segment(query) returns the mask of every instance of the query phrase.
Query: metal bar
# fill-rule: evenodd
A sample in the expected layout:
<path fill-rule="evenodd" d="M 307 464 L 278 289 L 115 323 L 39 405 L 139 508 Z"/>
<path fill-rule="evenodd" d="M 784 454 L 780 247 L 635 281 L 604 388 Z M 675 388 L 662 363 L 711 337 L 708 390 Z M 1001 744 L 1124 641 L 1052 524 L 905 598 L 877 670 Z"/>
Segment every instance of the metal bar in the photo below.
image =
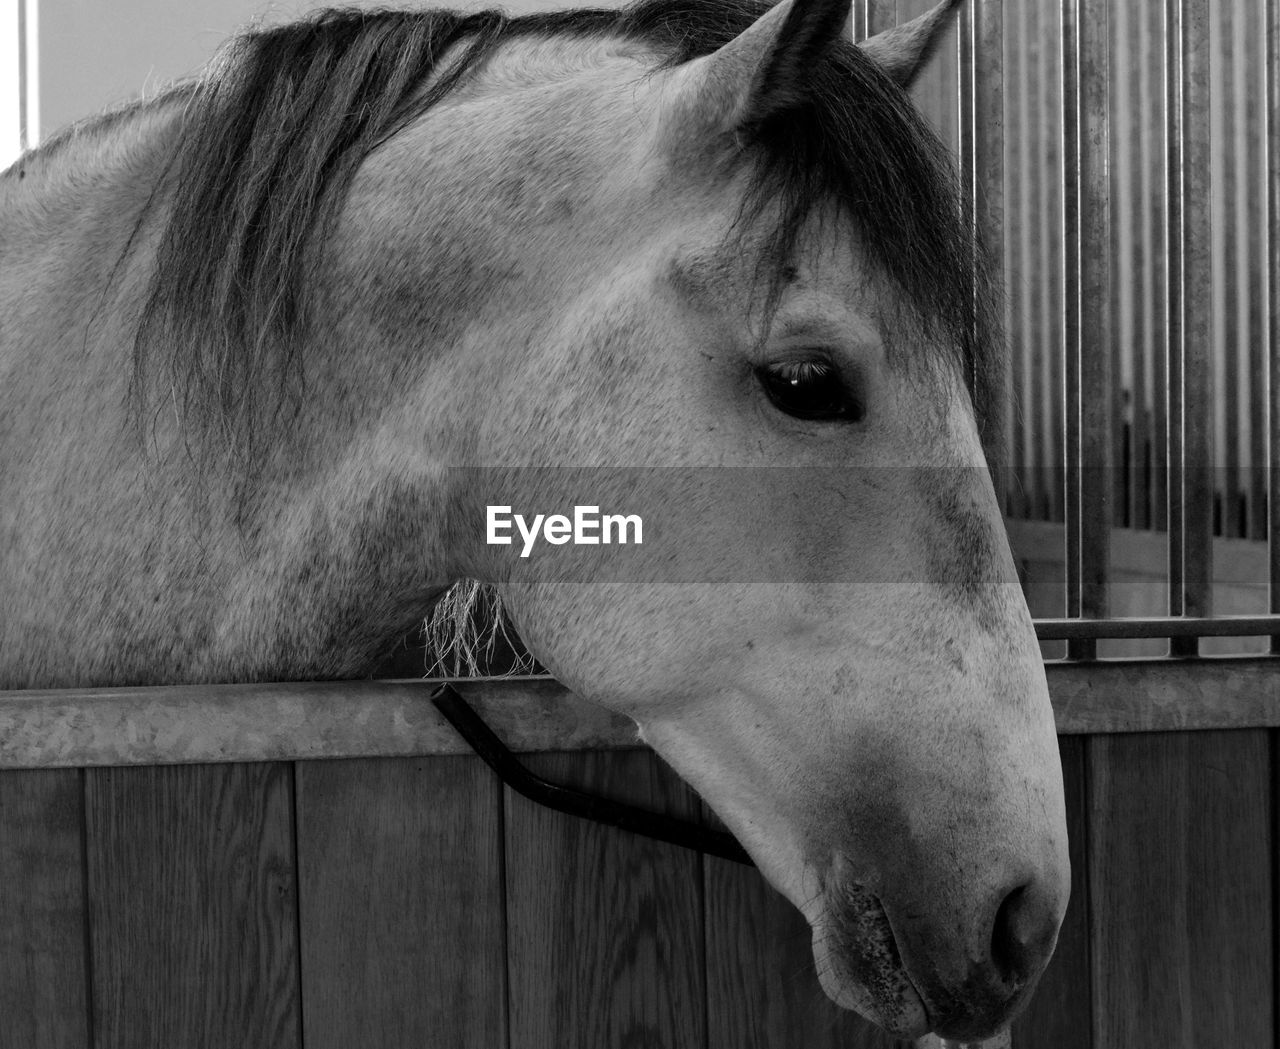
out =
<path fill-rule="evenodd" d="M 18 97 L 19 115 L 19 147 L 24 152 L 30 147 L 31 139 L 29 125 L 28 46 L 28 13 L 27 8 L 28 0 L 17 0 Z"/>
<path fill-rule="evenodd" d="M 974 30 L 975 0 L 965 7 L 956 24 L 956 91 L 957 147 L 961 200 L 970 221 L 977 221 L 976 209 L 975 163 L 976 159 Z"/>
<path fill-rule="evenodd" d="M 1110 124 L 1110 0 L 1083 0 L 1077 27 L 1077 113 L 1079 186 L 1078 323 L 1080 383 L 1079 414 L 1080 609 L 1083 616 L 1103 619 L 1109 612 L 1109 542 L 1113 520 L 1115 468 L 1113 427 L 1115 404 L 1112 259 L 1114 255 L 1109 201 L 1113 197 Z M 1069 656 L 1088 659 L 1097 654 L 1093 645 L 1084 642 L 1068 647 Z"/>
<path fill-rule="evenodd" d="M 1064 474 L 1066 615 L 1072 619 L 1088 613 L 1084 607 L 1083 542 L 1084 522 L 1082 473 L 1085 451 L 1082 439 L 1083 348 L 1081 328 L 1082 310 L 1082 195 L 1084 191 L 1081 91 L 1081 0 L 1063 0 L 1061 10 L 1062 114 L 1062 185 L 1063 207 L 1062 248 L 1062 304 L 1061 323 L 1064 369 L 1063 403 L 1064 421 Z M 1089 639 L 1074 640 L 1068 646 L 1068 659 L 1087 659 L 1096 656 L 1096 646 Z"/>
<path fill-rule="evenodd" d="M 986 266 L 1003 287 L 1006 272 L 1004 230 L 1005 200 L 1005 100 L 1003 0 L 978 0 L 971 9 L 972 23 L 969 28 L 971 81 L 972 190 L 977 245 Z M 979 333 L 985 340 L 999 337 L 1000 363 L 998 374 L 986 377 L 991 387 L 982 389 L 983 411 L 986 421 L 984 437 L 997 460 L 991 463 L 998 496 L 1003 506 L 1011 483 L 1009 436 L 1011 432 L 1009 412 L 1013 400 L 1007 338 L 1003 330 Z"/>
<path fill-rule="evenodd" d="M 866 32 L 869 37 L 895 27 L 900 21 L 898 6 L 898 0 L 865 0 L 866 6 Z"/>
<path fill-rule="evenodd" d="M 1038 33 L 1046 63 L 1042 86 L 1045 162 L 1043 173 L 1035 177 L 1044 184 L 1046 199 L 1041 227 L 1042 263 L 1045 267 L 1043 325 L 1045 333 L 1045 358 L 1048 363 L 1048 397 L 1050 489 L 1051 521 L 1065 521 L 1066 455 L 1065 445 L 1066 421 L 1064 390 L 1064 358 L 1061 317 L 1063 305 L 1062 256 L 1061 248 L 1063 199 L 1061 180 L 1055 175 L 1063 166 L 1061 123 L 1063 117 L 1061 20 L 1049 17 L 1050 5 L 1032 4 L 1039 20 Z"/>
<path fill-rule="evenodd" d="M 867 7 L 869 0 L 853 0 L 851 9 L 850 24 L 852 39 L 856 44 L 868 38 L 867 23 Z"/>
<path fill-rule="evenodd" d="M 1121 331 L 1122 220 L 1112 202 L 1118 203 L 1126 187 L 1124 164 L 1133 164 L 1133 139 L 1127 138 L 1118 146 L 1113 114 L 1118 114 L 1125 85 L 1117 35 L 1119 9 L 1126 5 L 1089 0 L 1085 20 L 1087 30 L 1082 38 L 1087 73 L 1083 96 L 1088 126 L 1085 135 L 1088 168 L 1097 169 L 1088 175 L 1086 187 L 1092 201 L 1084 225 L 1085 302 L 1090 302 L 1090 287 L 1102 278 L 1097 293 L 1107 309 L 1103 318 L 1090 313 L 1082 320 L 1082 332 L 1091 352 L 1104 352 L 1109 359 L 1104 401 L 1108 416 L 1106 426 L 1105 484 L 1111 493 L 1104 528 L 1122 527 L 1127 519 L 1127 474 L 1124 445 L 1124 359 L 1133 357 L 1133 344 L 1124 342 Z M 1087 240 L 1092 234 L 1101 236 L 1100 251 L 1091 258 Z M 1090 338 L 1090 327 L 1104 335 L 1100 343 Z M 1102 570 L 1109 573 L 1108 556 L 1101 557 Z M 1123 58 L 1133 61 L 1127 51 Z M 1090 430 L 1086 421 L 1086 441 Z"/>
<path fill-rule="evenodd" d="M 1061 11 L 1061 101 L 1062 133 L 1061 137 L 1062 251 L 1062 300 L 1059 320 L 1062 340 L 1063 370 L 1062 400 L 1064 425 L 1064 488 L 1066 588 L 1066 616 L 1074 618 L 1081 615 L 1080 573 L 1080 470 L 1079 221 L 1078 61 L 1079 0 L 1063 0 Z"/>
<path fill-rule="evenodd" d="M 1026 274 L 1030 255 L 1030 225 L 1025 178 L 1030 127 L 1023 57 L 1027 53 L 1025 5 L 1013 4 L 1011 9 L 1013 43 L 1008 52 L 1005 97 L 1012 96 L 1005 108 L 1005 176 L 1006 212 L 1014 217 L 1005 227 L 1008 238 L 1005 243 L 1006 305 L 1005 333 L 1009 348 L 1011 375 L 1010 417 L 1009 422 L 1011 481 L 1006 490 L 1005 515 L 1018 519 L 1033 518 L 1035 453 L 1028 455 L 1030 429 L 1027 424 L 1027 411 L 1033 410 L 1028 377 L 1035 374 L 1030 355 L 1031 342 L 1024 280 L 1014 281 L 1009 274 Z"/>
<path fill-rule="evenodd" d="M 1247 537 L 1257 541 L 1266 537 L 1267 471 L 1267 402 L 1266 395 L 1267 339 L 1265 313 L 1267 294 L 1266 223 L 1257 221 L 1256 215 L 1266 213 L 1265 130 L 1267 126 L 1265 57 L 1266 53 L 1265 11 L 1269 5 L 1264 1 L 1251 6 L 1250 19 L 1241 19 L 1242 52 L 1247 56 L 1245 86 L 1246 202 L 1244 210 L 1247 246 L 1247 307 L 1249 468 Z"/>
<path fill-rule="evenodd" d="M 1184 537 L 1183 572 L 1184 590 L 1183 613 L 1190 617 L 1208 617 L 1212 610 L 1214 465 L 1212 421 L 1213 415 L 1213 355 L 1211 117 L 1211 85 L 1209 0 L 1184 0 L 1181 39 L 1182 155 L 1182 257 L 1183 477 Z M 1198 649 L 1193 639 L 1174 641 L 1170 651 L 1179 656 L 1193 655 Z"/>
<path fill-rule="evenodd" d="M 1157 532 L 1169 529 L 1168 417 L 1167 410 L 1168 333 L 1166 308 L 1168 279 L 1168 182 L 1165 176 L 1167 153 L 1165 136 L 1167 103 L 1164 37 L 1165 12 L 1161 3 L 1144 4 L 1143 50 L 1147 63 L 1143 112 L 1152 116 L 1145 124 L 1149 153 L 1146 159 L 1146 187 L 1150 201 L 1145 218 L 1148 226 L 1150 274 L 1149 303 L 1151 328 L 1151 394 L 1152 430 L 1150 446 L 1151 476 L 1151 525 Z"/>
<path fill-rule="evenodd" d="M 1115 619 L 1036 619 L 1033 624 L 1039 641 L 1080 639 L 1140 639 L 1280 636 L 1280 615 L 1224 616 L 1205 618 L 1175 617 L 1138 617 Z"/>
<path fill-rule="evenodd" d="M 745 850 L 730 834 L 552 783 L 528 771 L 458 693 L 448 684 L 439 687 L 431 697 L 433 704 L 507 786 L 538 804 L 572 815 L 626 831 L 750 866 L 755 866 Z"/>
<path fill-rule="evenodd" d="M 1026 99 L 1026 112 L 1022 127 L 1029 141 L 1017 176 L 1026 188 L 1026 252 L 1024 258 L 1028 339 L 1027 352 L 1030 373 L 1032 518 L 1052 522 L 1060 519 L 1057 508 L 1060 495 L 1057 473 L 1060 464 L 1056 448 L 1059 431 L 1056 416 L 1060 404 L 1052 370 L 1057 357 L 1052 336 L 1054 317 L 1050 304 L 1050 289 L 1055 281 L 1049 261 L 1053 239 L 1052 203 L 1049 188 L 1053 183 L 1054 154 L 1047 86 L 1051 82 L 1052 50 L 1046 44 L 1041 4 L 1017 5 L 1023 20 L 1026 61 L 1023 86 Z"/>
<path fill-rule="evenodd" d="M 1131 528 L 1150 528 L 1148 475 L 1146 459 L 1149 438 L 1147 412 L 1147 361 L 1149 350 L 1149 330 L 1145 319 L 1148 299 L 1147 221 L 1148 108 L 1142 103 L 1148 53 L 1141 14 L 1123 3 L 1116 6 L 1118 40 L 1115 54 L 1118 61 L 1127 61 L 1127 97 L 1122 111 L 1127 119 L 1128 133 L 1121 129 L 1119 141 L 1131 143 L 1132 150 L 1120 149 L 1116 157 L 1127 165 L 1129 197 L 1123 218 L 1129 236 L 1126 310 L 1130 321 L 1129 336 L 1132 370 L 1128 409 L 1128 438 L 1124 453 L 1123 472 L 1128 481 L 1124 520 L 1118 523 Z"/>
<path fill-rule="evenodd" d="M 1172 615 L 1185 614 L 1184 556 L 1185 552 L 1183 484 L 1184 462 L 1183 429 L 1184 394 L 1183 343 L 1183 240 L 1182 206 L 1183 194 L 1182 119 L 1182 0 L 1166 0 L 1166 66 L 1166 208 L 1167 228 L 1166 251 L 1166 338 L 1167 502 L 1169 555 L 1169 610 Z"/>
<path fill-rule="evenodd" d="M 1234 406 L 1240 380 L 1241 334 L 1239 320 L 1242 269 L 1238 251 L 1248 241 L 1240 222 L 1239 165 L 1237 154 L 1242 145 L 1236 117 L 1236 105 L 1244 106 L 1238 90 L 1239 71 L 1244 67 L 1234 40 L 1239 5 L 1218 1 L 1216 46 L 1212 49 L 1211 60 L 1222 67 L 1217 84 L 1222 98 L 1214 99 L 1222 141 L 1210 153 L 1216 165 L 1212 178 L 1219 188 L 1220 209 L 1214 221 L 1213 246 L 1222 277 L 1214 282 L 1220 293 L 1216 306 L 1221 309 L 1222 353 L 1213 355 L 1221 373 L 1214 378 L 1221 383 L 1221 396 L 1210 403 L 1216 439 L 1222 439 L 1219 467 L 1211 476 L 1221 501 L 1218 534 L 1233 538 L 1243 536 L 1241 510 L 1238 497 L 1241 488 L 1240 417 Z"/>
<path fill-rule="evenodd" d="M 1267 151 L 1267 234 L 1269 401 L 1269 435 L 1268 439 L 1269 501 L 1268 527 L 1270 611 L 1280 614 L 1280 474 L 1280 5 L 1270 1 L 1264 5 L 1266 13 L 1266 47 L 1267 105 L 1265 114 Z M 1273 637 L 1271 648 L 1273 653 L 1280 654 L 1280 637 Z"/>

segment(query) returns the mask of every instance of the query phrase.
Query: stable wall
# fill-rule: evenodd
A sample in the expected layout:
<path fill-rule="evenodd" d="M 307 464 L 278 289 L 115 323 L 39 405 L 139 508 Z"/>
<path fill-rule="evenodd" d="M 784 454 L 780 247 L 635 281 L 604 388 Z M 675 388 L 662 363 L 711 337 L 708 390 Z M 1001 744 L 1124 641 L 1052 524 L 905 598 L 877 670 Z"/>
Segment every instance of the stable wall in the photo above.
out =
<path fill-rule="evenodd" d="M 893 1042 L 825 1001 L 813 974 L 807 931 L 797 913 L 752 870 L 551 812 L 507 791 L 437 716 L 423 683 L 347 683 L 0 693 L 0 1049 L 241 1049 L 459 1047 L 529 1049 L 880 1049 Z M 1063 757 L 1074 890 L 1055 959 L 1013 1037 L 1014 1049 L 1193 1049 L 1274 1044 L 1276 747 L 1275 660 L 1229 660 L 1198 664 L 1128 662 L 1048 667 Z M 698 799 L 652 754 L 634 748 L 634 728 L 542 680 L 459 686 L 496 729 L 542 776 L 687 818 L 707 819 Z"/>

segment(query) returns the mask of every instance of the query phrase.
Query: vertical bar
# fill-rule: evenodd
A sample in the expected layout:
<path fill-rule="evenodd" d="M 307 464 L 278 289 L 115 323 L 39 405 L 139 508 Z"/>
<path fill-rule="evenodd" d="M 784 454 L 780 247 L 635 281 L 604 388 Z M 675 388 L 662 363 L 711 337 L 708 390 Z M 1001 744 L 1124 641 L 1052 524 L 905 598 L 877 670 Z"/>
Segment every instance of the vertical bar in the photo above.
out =
<path fill-rule="evenodd" d="M 1167 223 L 1166 322 L 1166 381 L 1169 610 L 1171 615 L 1185 615 L 1183 483 L 1184 460 L 1183 439 L 1183 240 L 1182 205 L 1183 194 L 1182 77 L 1182 0 L 1165 0 L 1166 178 Z"/>
<path fill-rule="evenodd" d="M 27 8 L 28 0 L 17 0 L 18 30 L 18 62 L 19 148 L 24 152 L 30 148 L 28 82 L 28 15 Z"/>
<path fill-rule="evenodd" d="M 1214 410 L 1212 261 L 1211 90 L 1209 0 L 1183 0 L 1182 37 L 1182 175 L 1183 377 L 1183 405 L 1184 614 L 1204 618 L 1212 613 L 1214 456 L 1212 423 Z M 1175 640 L 1172 651 L 1181 656 L 1198 654 L 1197 638 Z"/>
<path fill-rule="evenodd" d="M 1044 173 L 1041 177 L 1046 189 L 1047 200 L 1042 227 L 1042 249 L 1046 275 L 1044 290 L 1046 302 L 1043 318 L 1049 375 L 1049 420 L 1052 520 L 1066 522 L 1064 501 L 1066 450 L 1065 446 L 1066 426 L 1064 387 L 1063 327 L 1061 321 L 1063 305 L 1063 180 L 1060 173 L 1065 163 L 1061 147 L 1061 122 L 1063 117 L 1061 17 L 1054 18 L 1042 9 L 1040 29 L 1043 52 L 1047 59 L 1043 101 L 1046 153 Z M 1052 6 L 1035 4 L 1036 9 Z"/>
<path fill-rule="evenodd" d="M 1012 392 L 1009 425 L 1012 481 L 1006 499 L 1005 509 L 1008 516 L 1018 519 L 1031 518 L 1026 496 L 1034 491 L 1034 476 L 1028 472 L 1028 431 L 1025 414 L 1031 407 L 1028 385 L 1030 340 L 1027 328 L 1027 307 L 1023 279 L 1013 280 L 1011 274 L 1026 275 L 1029 258 L 1029 216 L 1027 212 L 1024 173 L 1027 166 L 1027 142 L 1030 132 L 1024 69 L 1026 16 L 1023 4 L 1014 4 L 1011 9 L 1013 25 L 1009 33 L 1009 45 L 1003 51 L 1006 68 L 1006 83 L 1013 86 L 1002 93 L 1005 97 L 1012 95 L 1012 104 L 1004 107 L 1007 132 L 1004 136 L 1005 152 L 1006 237 L 1005 242 L 1006 330 L 1009 347 Z"/>
<path fill-rule="evenodd" d="M 866 4 L 866 35 L 871 36 L 895 27 L 899 22 L 898 0 L 863 0 Z"/>
<path fill-rule="evenodd" d="M 1247 314 L 1249 437 L 1248 518 L 1247 537 L 1254 540 L 1264 540 L 1267 529 L 1267 401 L 1266 396 L 1267 338 L 1265 314 L 1267 295 L 1266 225 L 1253 217 L 1267 212 L 1265 154 L 1268 113 L 1266 109 L 1266 21 L 1267 0 L 1249 5 L 1249 19 L 1241 19 L 1242 52 L 1247 56 L 1247 74 L 1245 86 L 1246 202 L 1244 210 L 1247 244 L 1248 301 Z"/>
<path fill-rule="evenodd" d="M 974 5 L 970 2 L 957 22 L 957 139 L 962 199 L 972 219 L 976 219 L 976 213 L 973 209 L 975 198 L 974 167 L 976 154 L 975 119 Z"/>
<path fill-rule="evenodd" d="M 1150 136 L 1150 151 L 1146 164 L 1146 184 L 1151 198 L 1146 217 L 1149 233 L 1151 282 L 1148 303 L 1152 333 L 1150 342 L 1152 371 L 1151 393 L 1152 429 L 1150 446 L 1151 468 L 1151 505 L 1152 527 L 1159 532 L 1169 528 L 1168 389 L 1168 326 L 1167 303 L 1170 243 L 1168 237 L 1168 181 L 1165 175 L 1167 152 L 1167 113 L 1165 27 L 1166 12 L 1162 3 L 1145 4 L 1144 49 L 1148 62 L 1145 81 L 1144 111 L 1153 115 L 1147 130 Z"/>
<path fill-rule="evenodd" d="M 1066 591 L 1067 617 L 1078 617 L 1081 613 L 1080 576 L 1079 463 L 1080 448 L 1079 303 L 1079 152 L 1076 97 L 1078 93 L 1077 32 L 1079 17 L 1079 0 L 1062 0 L 1061 13 L 1062 157 L 1062 305 L 1061 321 L 1063 357 L 1063 383 L 1062 389 L 1065 476 L 1064 499 L 1067 586 Z"/>
<path fill-rule="evenodd" d="M 1221 535 L 1235 538 L 1242 534 L 1238 496 L 1240 487 L 1239 418 L 1233 404 L 1239 387 L 1240 322 L 1239 317 L 1241 274 L 1238 255 L 1240 238 L 1237 150 L 1239 143 L 1236 117 L 1238 68 L 1233 38 L 1237 3 L 1217 0 L 1217 36 L 1210 60 L 1222 66 L 1216 85 L 1220 96 L 1213 99 L 1221 133 L 1221 144 L 1210 153 L 1217 165 L 1214 175 L 1220 209 L 1214 222 L 1214 252 L 1220 252 L 1221 286 L 1216 306 L 1221 309 L 1222 355 L 1213 355 L 1221 364 L 1221 387 L 1213 407 L 1215 429 L 1224 440 L 1219 463 L 1223 473 L 1212 475 L 1213 489 L 1221 491 Z"/>
<path fill-rule="evenodd" d="M 1113 322 L 1115 293 L 1111 269 L 1116 253 L 1112 235 L 1110 201 L 1119 188 L 1113 186 L 1110 125 L 1111 95 L 1111 49 L 1110 0 L 1082 0 L 1077 35 L 1077 113 L 1080 223 L 1079 276 L 1080 437 L 1081 613 L 1088 618 L 1105 618 L 1109 613 L 1109 544 L 1115 504 L 1116 460 L 1114 453 L 1115 420 L 1118 413 Z"/>
<path fill-rule="evenodd" d="M 1081 470 L 1083 461 L 1082 428 L 1081 256 L 1082 150 L 1080 120 L 1080 66 L 1081 0 L 1064 0 L 1061 7 L 1063 208 L 1062 247 L 1063 272 L 1062 325 L 1064 368 L 1063 398 L 1065 425 L 1065 544 L 1067 617 L 1078 617 L 1084 613 L 1082 559 L 1083 519 Z M 1072 642 L 1067 643 L 1067 658 L 1080 659 L 1093 658 L 1097 644 Z"/>
<path fill-rule="evenodd" d="M 1146 312 L 1148 299 L 1149 275 L 1147 248 L 1148 180 L 1147 176 L 1149 112 L 1143 98 L 1149 54 L 1141 12 L 1121 3 L 1115 11 L 1123 18 L 1123 36 L 1117 40 L 1116 57 L 1129 56 L 1126 106 L 1129 117 L 1129 135 L 1121 135 L 1118 156 L 1127 157 L 1129 196 L 1124 219 L 1130 232 L 1129 255 L 1130 274 L 1126 285 L 1127 303 L 1132 325 L 1129 351 L 1132 363 L 1128 452 L 1125 471 L 1130 479 L 1128 517 L 1131 528 L 1150 528 L 1147 466 L 1148 428 L 1147 365 L 1149 337 Z"/>
<path fill-rule="evenodd" d="M 1115 461 L 1113 492 L 1114 526 L 1132 528 L 1137 494 L 1134 436 L 1137 406 L 1133 367 L 1140 342 L 1141 318 L 1136 315 L 1134 285 L 1141 279 L 1142 267 L 1134 264 L 1136 238 L 1133 220 L 1135 174 L 1141 151 L 1135 148 L 1136 131 L 1133 118 L 1136 57 L 1133 46 L 1127 6 L 1118 4 L 1111 19 L 1111 79 L 1113 87 L 1113 131 L 1117 145 L 1112 151 L 1113 179 L 1117 195 L 1111 213 L 1113 282 L 1111 351 L 1113 386 L 1117 413 L 1112 425 Z"/>
<path fill-rule="evenodd" d="M 21 145 L 24 150 L 36 148 L 40 144 L 39 95 L 38 0 L 19 0 L 19 28 L 20 127 Z"/>
<path fill-rule="evenodd" d="M 1005 271 L 1004 248 L 1004 103 L 1003 0 L 977 0 L 970 8 L 971 25 L 960 35 L 969 39 L 970 56 L 972 169 L 971 182 L 977 244 L 988 269 L 1002 284 Z M 981 391 L 986 416 L 985 438 L 989 447 L 997 452 L 998 460 L 992 463 L 994 483 L 1002 505 L 1010 482 L 1008 437 L 1010 432 L 1006 415 L 1011 399 L 1008 341 L 1004 330 L 980 333 L 1000 349 L 998 371 L 984 379 L 992 387 Z"/>
<path fill-rule="evenodd" d="M 1266 5 L 1266 68 L 1267 84 L 1266 131 L 1267 153 L 1267 234 L 1269 398 L 1269 504 L 1268 529 L 1270 612 L 1280 614 L 1280 508 L 1277 504 L 1280 499 L 1280 5 L 1270 1 Z M 1280 635 L 1273 635 L 1270 651 L 1280 655 Z"/>
<path fill-rule="evenodd" d="M 1031 462 L 1035 518 L 1041 520 L 1056 520 L 1057 487 L 1053 482 L 1057 461 L 1053 451 L 1055 434 L 1053 406 L 1057 404 L 1056 388 L 1051 381 L 1051 364 L 1054 354 L 1049 332 L 1052 322 L 1047 288 L 1051 278 L 1045 261 L 1052 241 L 1049 194 L 1046 187 L 1055 180 L 1051 156 L 1047 148 L 1049 141 L 1045 86 L 1051 81 L 1049 51 L 1045 44 L 1041 4 L 1017 5 L 1022 14 L 1027 69 L 1036 71 L 1025 76 L 1026 105 L 1023 126 L 1029 143 L 1017 177 L 1026 187 L 1026 278 L 1028 347 L 1031 375 Z"/>
<path fill-rule="evenodd" d="M 1104 573 L 1109 571 L 1110 528 L 1126 526 L 1130 519 L 1127 502 L 1131 482 L 1128 467 L 1125 419 L 1125 381 L 1132 385 L 1133 339 L 1125 340 L 1122 329 L 1124 307 L 1133 300 L 1119 281 L 1124 269 L 1122 243 L 1132 240 L 1131 208 L 1126 204 L 1116 208 L 1128 187 L 1127 173 L 1134 160 L 1131 135 L 1119 140 L 1124 148 L 1118 146 L 1113 120 L 1122 113 L 1127 70 L 1134 58 L 1128 50 L 1120 53 L 1117 34 L 1121 4 L 1090 11 L 1085 17 L 1091 39 L 1084 52 L 1092 78 L 1097 73 L 1103 82 L 1086 85 L 1084 97 L 1090 128 L 1086 135 L 1091 144 L 1097 136 L 1097 114 L 1102 114 L 1101 152 L 1091 161 L 1105 164 L 1106 198 L 1096 219 L 1101 222 L 1103 252 L 1092 257 L 1087 249 L 1081 253 L 1087 269 L 1104 262 L 1100 294 L 1108 309 L 1102 319 L 1107 321 L 1103 339 L 1094 344 L 1093 351 L 1107 354 L 1109 361 L 1103 397 L 1108 413 L 1105 431 L 1106 438 L 1105 459 L 1093 463 L 1106 471 L 1102 479 L 1111 494 L 1104 515 L 1106 550 L 1100 560 Z M 1092 210 L 1098 212 L 1098 199 L 1095 195 Z M 1109 597 L 1103 615 L 1109 614 Z"/>
<path fill-rule="evenodd" d="M 855 43 L 865 40 L 868 36 L 868 15 L 867 6 L 870 0 L 853 0 L 850 17 L 852 38 Z"/>

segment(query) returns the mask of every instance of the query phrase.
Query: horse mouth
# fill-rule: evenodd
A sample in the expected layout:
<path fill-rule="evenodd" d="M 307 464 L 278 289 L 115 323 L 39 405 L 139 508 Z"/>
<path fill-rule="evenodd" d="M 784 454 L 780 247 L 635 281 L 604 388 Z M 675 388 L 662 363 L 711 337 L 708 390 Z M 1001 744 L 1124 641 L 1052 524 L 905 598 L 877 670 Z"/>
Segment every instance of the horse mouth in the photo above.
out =
<path fill-rule="evenodd" d="M 813 925 L 813 942 L 816 968 L 825 994 L 839 1006 L 859 1013 L 899 1039 L 915 1039 L 931 1031 L 926 1004 L 903 965 L 889 919 L 876 895 L 854 882 L 827 892 L 827 906 Z"/>

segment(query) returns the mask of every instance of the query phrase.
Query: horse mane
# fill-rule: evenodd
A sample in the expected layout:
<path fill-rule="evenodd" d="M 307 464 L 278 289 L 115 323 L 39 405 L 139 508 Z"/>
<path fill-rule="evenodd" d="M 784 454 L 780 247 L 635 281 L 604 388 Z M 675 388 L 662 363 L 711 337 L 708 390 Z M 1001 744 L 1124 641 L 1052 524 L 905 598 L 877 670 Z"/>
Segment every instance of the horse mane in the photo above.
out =
<path fill-rule="evenodd" d="M 622 10 L 576 10 L 511 18 L 499 12 L 327 10 L 299 22 L 248 32 L 231 41 L 190 93 L 169 162 L 136 229 L 158 214 L 159 244 L 133 350 L 134 393 L 145 405 L 147 385 L 161 380 L 155 357 L 167 354 L 167 380 L 159 401 L 179 404 L 184 422 L 243 452 L 252 446 L 255 421 L 301 403 L 309 287 L 318 253 L 364 156 L 465 82 L 507 41 L 526 36 L 620 37 L 652 48 L 667 68 L 711 52 L 736 36 L 768 8 L 758 0 L 643 0 Z M 841 44 L 812 69 L 809 102 L 752 129 L 753 174 L 743 213 L 749 217 L 777 207 L 782 217 L 764 263 L 780 274 L 809 216 L 830 203 L 857 227 L 865 254 L 900 288 L 922 328 L 951 348 L 983 405 L 982 392 L 999 372 L 989 289 L 945 150 L 898 87 L 851 44 Z"/>

